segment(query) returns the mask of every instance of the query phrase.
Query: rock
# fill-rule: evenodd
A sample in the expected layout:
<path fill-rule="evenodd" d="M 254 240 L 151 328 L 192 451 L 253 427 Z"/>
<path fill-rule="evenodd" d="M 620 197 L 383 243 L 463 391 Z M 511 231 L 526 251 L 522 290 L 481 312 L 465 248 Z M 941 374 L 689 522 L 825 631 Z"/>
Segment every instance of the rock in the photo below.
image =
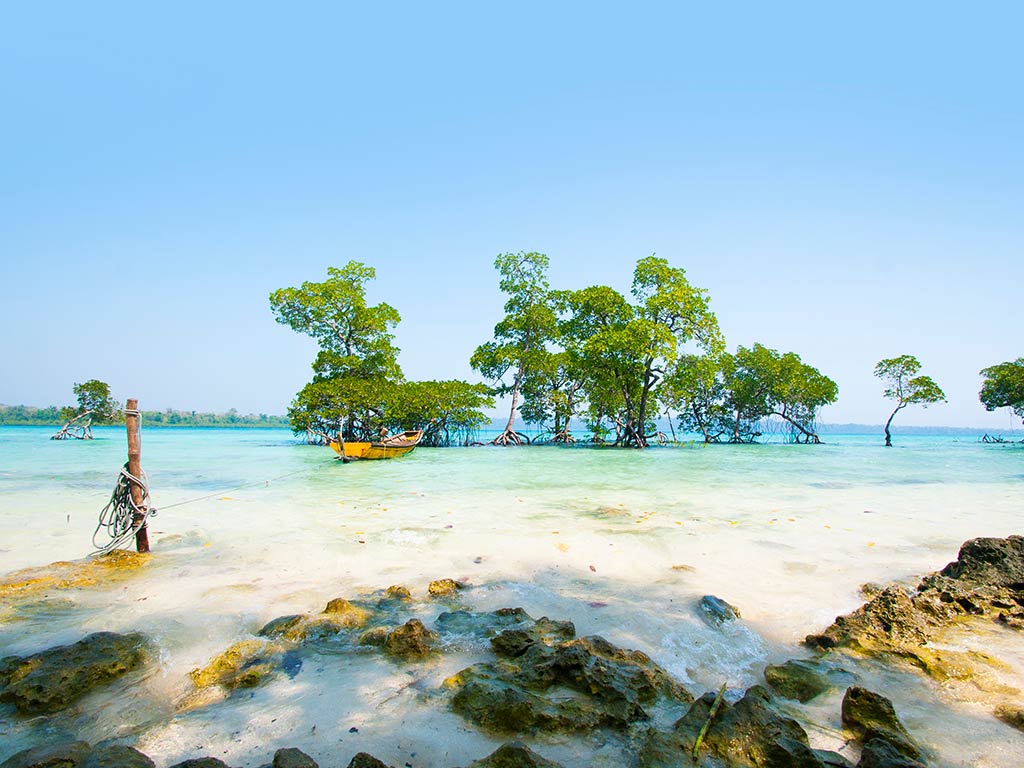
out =
<path fill-rule="evenodd" d="M 1005 539 L 989 538 L 979 538 L 967 541 L 961 546 L 957 560 L 949 564 L 939 572 L 941 576 L 957 580 L 968 588 L 991 587 L 1012 587 L 1018 589 L 1024 584 L 1024 536 L 1011 536 Z"/>
<path fill-rule="evenodd" d="M 186 760 L 175 764 L 169 768 L 230 768 L 226 763 L 216 758 L 210 757 L 202 757 Z"/>
<path fill-rule="evenodd" d="M 347 768 L 393 768 L 380 760 L 364 752 L 360 752 L 355 755 L 349 763 Z"/>
<path fill-rule="evenodd" d="M 270 621 L 259 630 L 258 636 L 280 639 L 300 643 L 309 640 L 317 640 L 335 636 L 342 632 L 364 626 L 371 616 L 370 611 L 343 598 L 336 598 L 329 601 L 324 611 L 319 616 L 303 615 L 291 615 L 279 617 Z"/>
<path fill-rule="evenodd" d="M 82 768 L 155 768 L 155 762 L 146 755 L 132 747 L 115 744 L 95 747 L 84 761 Z"/>
<path fill-rule="evenodd" d="M 699 600 L 698 605 L 701 615 L 707 622 L 713 626 L 719 626 L 727 622 L 740 618 L 740 613 L 739 609 L 718 597 L 711 595 L 706 595 Z"/>
<path fill-rule="evenodd" d="M 12 702 L 20 713 L 46 713 L 60 710 L 95 688 L 106 684 L 142 666 L 150 657 L 152 650 L 148 639 L 140 633 L 119 634 L 110 632 L 98 632 L 70 645 L 52 648 L 24 658 L 9 657 L 2 663 L 4 688 L 0 691 L 0 701 Z"/>
<path fill-rule="evenodd" d="M 995 716 L 1003 722 L 1020 731 L 1024 732 L 1024 711 L 1021 707 L 1005 705 L 1000 705 L 995 711 Z"/>
<path fill-rule="evenodd" d="M 137 553 L 127 550 L 115 550 L 104 555 L 75 562 L 63 561 L 55 562 L 45 566 L 20 570 L 0 577 L 0 599 L 5 603 L 14 600 L 30 599 L 53 590 L 85 588 L 100 584 L 105 586 L 128 579 L 138 570 L 151 561 L 153 555 Z"/>
<path fill-rule="evenodd" d="M 824 756 L 810 748 L 806 733 L 796 721 L 781 714 L 773 708 L 767 690 L 754 685 L 735 705 L 722 701 L 714 717 L 709 721 L 709 715 L 717 694 L 708 692 L 694 702 L 687 713 L 676 723 L 671 733 L 650 730 L 639 751 L 639 768 L 676 768 L 684 762 L 688 764 L 702 727 L 709 725 L 697 752 L 703 764 L 765 768 L 777 766 L 788 768 L 824 768 L 827 764 Z"/>
<path fill-rule="evenodd" d="M 847 616 L 838 617 L 833 625 L 820 635 L 809 635 L 805 641 L 809 645 L 823 649 L 846 646 L 868 651 L 881 651 L 905 649 L 918 646 L 926 642 L 929 633 L 927 620 L 920 616 L 909 596 L 897 586 L 889 586 L 862 607 Z"/>
<path fill-rule="evenodd" d="M 886 585 L 875 582 L 868 582 L 860 586 L 859 591 L 862 596 L 869 599 L 881 593 L 886 587 Z"/>
<path fill-rule="evenodd" d="M 452 699 L 452 709 L 468 720 L 488 731 L 498 733 L 521 734 L 536 730 L 565 732 L 586 731 L 612 722 L 591 703 L 574 699 L 553 701 L 502 680 L 464 670 L 459 676 L 465 677 L 457 685 L 457 691 Z"/>
<path fill-rule="evenodd" d="M 276 751 L 273 757 L 272 768 L 319 768 L 317 762 L 312 758 L 297 748 L 283 748 Z"/>
<path fill-rule="evenodd" d="M 496 654 L 513 658 L 520 656 L 533 646 L 539 643 L 550 644 L 575 639 L 575 627 L 571 621 L 557 621 L 543 617 L 527 627 L 506 630 L 491 638 L 491 646 Z"/>
<path fill-rule="evenodd" d="M 357 641 L 359 645 L 366 646 L 384 646 L 387 640 L 389 633 L 388 627 L 374 627 L 367 630 L 360 635 Z"/>
<path fill-rule="evenodd" d="M 899 720 L 890 700 L 883 696 L 858 686 L 852 686 L 846 690 L 842 704 L 842 724 L 865 744 L 874 739 L 881 738 L 888 742 L 901 754 L 914 760 L 922 758 L 922 752 Z"/>
<path fill-rule="evenodd" d="M 923 763 L 900 752 L 893 744 L 881 737 L 875 737 L 865 743 L 857 768 L 925 768 Z"/>
<path fill-rule="evenodd" d="M 370 612 L 366 609 L 358 606 L 343 598 L 335 598 L 328 602 L 323 613 L 329 615 L 344 628 L 350 628 L 362 626 L 370 616 Z"/>
<path fill-rule="evenodd" d="M 830 686 L 816 664 L 810 661 L 792 659 L 780 665 L 767 665 L 764 671 L 765 680 L 774 692 L 785 698 L 794 699 L 804 703 L 826 691 Z"/>
<path fill-rule="evenodd" d="M 470 764 L 467 768 L 561 768 L 560 764 L 549 760 L 534 752 L 526 746 L 518 742 L 513 742 L 504 744 L 488 756 Z"/>
<path fill-rule="evenodd" d="M 885 588 L 853 613 L 837 618 L 834 624 L 820 634 L 807 636 L 806 643 L 819 648 L 848 647 L 868 653 L 893 653 L 911 656 L 940 629 L 966 616 L 974 615 L 994 618 L 1010 626 L 1024 626 L 1024 537 L 1011 536 L 1006 539 L 982 538 L 967 541 L 961 547 L 958 559 L 938 572 L 925 576 L 910 595 L 895 584 Z"/>
<path fill-rule="evenodd" d="M 265 624 L 257 633 L 257 636 L 275 638 L 289 638 L 297 626 L 300 626 L 307 616 L 301 615 L 290 615 L 278 617 Z"/>
<path fill-rule="evenodd" d="M 542 638 L 531 644 L 518 656 L 498 663 L 474 665 L 447 679 L 443 686 L 454 693 L 451 706 L 460 715 L 486 729 L 503 733 L 517 733 L 533 730 L 572 732 L 604 725 L 621 729 L 648 716 L 642 706 L 661 700 L 679 704 L 692 701 L 687 691 L 645 654 L 616 647 L 603 638 L 594 636 L 549 645 Z M 567 697 L 566 688 L 576 694 Z"/>
<path fill-rule="evenodd" d="M 51 745 L 43 745 L 23 750 L 13 755 L 0 764 L 0 768 L 80 768 L 84 763 L 90 751 L 89 743 L 81 741 L 75 741 Z"/>
<path fill-rule="evenodd" d="M 254 687 L 260 684 L 279 670 L 283 659 L 283 648 L 277 644 L 264 640 L 251 639 L 237 642 L 215 658 L 204 668 L 192 670 L 189 674 L 196 686 L 202 688 L 217 685 L 229 690 Z"/>
<path fill-rule="evenodd" d="M 395 629 L 388 634 L 384 644 L 384 651 L 390 655 L 408 659 L 421 658 L 433 652 L 439 638 L 436 633 L 426 628 L 419 619 L 411 619 L 405 624 Z"/>
<path fill-rule="evenodd" d="M 821 750 L 813 749 L 815 755 L 823 764 L 829 768 L 855 768 L 854 764 L 848 759 L 839 753 L 831 750 Z"/>
<path fill-rule="evenodd" d="M 392 585 L 385 589 L 383 599 L 391 601 L 412 601 L 412 595 L 410 590 L 404 586 L 400 585 Z"/>
<path fill-rule="evenodd" d="M 428 593 L 431 598 L 448 598 L 456 596 L 458 592 L 463 587 L 453 579 L 447 578 L 431 581 L 428 586 Z"/>

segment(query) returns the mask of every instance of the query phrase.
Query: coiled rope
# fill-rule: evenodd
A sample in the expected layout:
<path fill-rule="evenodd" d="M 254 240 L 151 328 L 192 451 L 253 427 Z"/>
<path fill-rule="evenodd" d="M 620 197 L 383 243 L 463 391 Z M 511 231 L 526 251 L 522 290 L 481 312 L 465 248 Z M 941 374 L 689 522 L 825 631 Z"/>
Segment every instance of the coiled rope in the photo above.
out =
<path fill-rule="evenodd" d="M 95 554 L 104 554 L 118 548 L 133 539 L 135 533 L 145 525 L 148 518 L 156 515 L 156 508 L 151 507 L 148 483 L 145 472 L 141 472 L 141 478 L 130 474 L 127 462 L 121 469 L 114 489 L 109 500 L 99 514 L 99 521 L 92 538 Z M 136 504 L 132 496 L 131 490 L 133 483 L 142 490 L 142 504 Z M 109 541 L 103 545 L 96 540 L 102 537 L 100 532 L 104 530 Z M 135 520 L 136 513 L 143 516 L 136 527 Z"/>

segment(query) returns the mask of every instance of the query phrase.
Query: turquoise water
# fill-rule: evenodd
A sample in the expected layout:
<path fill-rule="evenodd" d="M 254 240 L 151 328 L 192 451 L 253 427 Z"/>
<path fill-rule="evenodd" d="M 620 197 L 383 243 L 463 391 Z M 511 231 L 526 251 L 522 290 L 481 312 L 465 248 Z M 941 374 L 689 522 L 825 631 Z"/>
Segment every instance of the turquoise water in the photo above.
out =
<path fill-rule="evenodd" d="M 360 722 L 359 747 L 399 765 L 416 751 L 422 765 L 468 763 L 496 743 L 433 706 L 404 693 L 408 671 L 360 660 L 358 681 L 329 668 L 265 686 L 245 700 L 232 699 L 186 715 L 174 711 L 187 689 L 187 672 L 279 614 L 318 611 L 327 600 L 403 583 L 421 597 L 429 580 L 451 576 L 468 582 L 467 606 L 483 610 L 520 604 L 532 614 L 573 619 L 580 634 L 601 633 L 617 644 L 645 650 L 698 694 L 726 682 L 738 689 L 759 682 L 764 664 L 806 654 L 799 641 L 861 603 L 860 584 L 895 580 L 909 583 L 952 560 L 965 538 L 1022 533 L 1024 446 L 980 445 L 975 438 L 899 436 L 890 450 L 875 436 L 829 436 L 827 445 L 684 446 L 637 451 L 558 447 L 419 449 L 402 460 L 341 465 L 326 448 L 304 445 L 284 430 L 143 429 L 143 459 L 159 514 L 151 523 L 155 563 L 127 583 L 76 591 L 53 605 L 0 622 L 0 655 L 34 651 L 100 629 L 141 629 L 154 636 L 162 649 L 161 670 L 132 693 L 133 715 L 109 701 L 61 726 L 94 741 L 126 733 L 161 764 L 202 754 L 217 754 L 235 765 L 259 765 L 271 746 L 299 746 L 316 757 L 357 750 L 354 741 L 328 744 L 322 734 Z M 0 573 L 89 555 L 92 530 L 126 454 L 122 429 L 100 427 L 93 442 L 53 442 L 48 428 L 0 428 Z M 913 672 L 864 670 L 887 689 L 910 728 L 936 749 L 941 764 L 1011 765 L 1024 755 L 1008 728 L 991 717 L 991 697 L 936 686 Z M 703 594 L 716 594 L 741 608 L 744 621 L 724 631 L 706 626 L 693 609 Z M 44 737 L 40 727 L 0 713 L 0 758 Z M 615 761 L 615 747 L 568 743 L 542 744 L 544 752 L 567 763 Z M 838 699 L 804 710 L 822 723 L 812 737 L 823 746 L 838 745 Z M 1013 685 L 1024 668 L 1020 642 L 994 637 Z M 428 684 L 440 681 L 446 661 L 418 672 Z M 310 698 L 313 689 L 334 691 L 330 708 Z M 318 736 L 306 733 L 319 717 Z"/>

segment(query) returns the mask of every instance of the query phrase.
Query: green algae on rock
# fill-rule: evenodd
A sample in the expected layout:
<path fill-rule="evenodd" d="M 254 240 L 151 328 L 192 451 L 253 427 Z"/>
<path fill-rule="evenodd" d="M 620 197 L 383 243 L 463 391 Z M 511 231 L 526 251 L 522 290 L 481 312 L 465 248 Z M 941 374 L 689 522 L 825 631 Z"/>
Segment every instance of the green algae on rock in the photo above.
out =
<path fill-rule="evenodd" d="M 0 768 L 81 768 L 90 750 L 89 744 L 83 741 L 76 741 L 54 744 L 47 744 L 26 749 L 16 753 L 0 764 Z"/>
<path fill-rule="evenodd" d="M 873 739 L 880 738 L 888 742 L 901 754 L 914 760 L 919 760 L 922 756 L 922 751 L 907 731 L 896 714 L 892 703 L 888 698 L 858 686 L 852 686 L 846 690 L 842 704 L 842 723 L 847 729 L 866 744 Z"/>
<path fill-rule="evenodd" d="M 214 658 L 204 668 L 192 670 L 189 674 L 198 689 L 214 686 L 220 686 L 229 691 L 241 688 L 250 688 L 261 684 L 273 674 L 281 665 L 285 649 L 281 644 L 261 639 L 247 639 L 236 643 Z"/>
<path fill-rule="evenodd" d="M 689 763 L 701 731 L 707 726 L 698 751 L 699 765 L 768 768 L 772 766 L 786 766 L 792 768 L 824 768 L 828 764 L 824 755 L 811 748 L 805 731 L 799 723 L 775 710 L 767 691 L 759 686 L 753 686 L 735 704 L 721 703 L 714 717 L 710 717 L 717 694 L 708 692 L 694 702 L 686 714 L 675 723 L 670 733 L 650 729 L 639 746 L 638 757 L 639 768 L 676 768 L 684 762 Z"/>
<path fill-rule="evenodd" d="M 12 702 L 20 713 L 47 713 L 59 711 L 89 692 L 141 667 L 153 655 L 149 640 L 140 633 L 122 634 L 98 631 L 72 644 L 53 648 L 25 657 L 7 657 L 0 664 L 0 701 Z"/>
<path fill-rule="evenodd" d="M 404 624 L 391 631 L 387 636 L 383 645 L 384 650 L 388 655 L 405 659 L 416 659 L 424 657 L 436 651 L 439 637 L 436 633 L 426 628 L 419 619 L 411 619 Z"/>
<path fill-rule="evenodd" d="M 428 595 L 432 598 L 449 598 L 456 597 L 459 591 L 464 588 L 462 584 L 450 578 L 431 581 L 428 586 Z"/>
<path fill-rule="evenodd" d="M 486 730 L 517 733 L 534 730 L 572 732 L 603 726 L 621 728 L 648 717 L 642 706 L 662 701 L 687 704 L 692 698 L 681 685 L 642 652 L 620 649 L 598 635 L 550 645 L 540 640 L 530 645 L 514 658 L 491 663 L 476 664 L 448 678 L 443 684 L 446 689 L 453 692 L 452 709 Z"/>
<path fill-rule="evenodd" d="M 518 742 L 510 742 L 503 745 L 486 757 L 471 763 L 467 768 L 562 768 L 561 764 L 547 759 L 538 754 L 525 745 Z"/>
<path fill-rule="evenodd" d="M 828 690 L 831 686 L 817 664 L 813 661 L 805 660 L 791 659 L 780 665 L 769 665 L 765 667 L 764 674 L 765 679 L 770 688 L 782 697 L 796 700 L 805 703 Z"/>

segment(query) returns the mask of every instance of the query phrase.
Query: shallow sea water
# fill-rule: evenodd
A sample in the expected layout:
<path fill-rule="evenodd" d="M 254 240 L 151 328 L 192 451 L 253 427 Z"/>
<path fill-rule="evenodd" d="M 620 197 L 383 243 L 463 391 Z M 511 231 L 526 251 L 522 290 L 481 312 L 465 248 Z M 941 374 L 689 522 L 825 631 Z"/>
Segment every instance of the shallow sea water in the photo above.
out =
<path fill-rule="evenodd" d="M 114 737 L 136 745 L 162 765 L 210 754 L 239 767 L 264 765 L 277 747 L 298 746 L 326 766 L 342 765 L 362 749 L 396 766 L 464 766 L 501 744 L 437 704 L 430 694 L 444 677 L 483 657 L 481 648 L 421 664 L 399 665 L 376 656 L 308 658 L 296 675 L 185 714 L 174 706 L 190 689 L 187 673 L 278 615 L 321 611 L 325 602 L 405 583 L 422 602 L 417 609 L 428 626 L 443 608 L 424 601 L 428 581 L 449 576 L 469 583 L 462 600 L 472 611 L 521 606 L 532 615 L 573 620 L 580 635 L 601 634 L 617 645 L 644 650 L 697 695 L 727 682 L 733 695 L 760 681 L 765 664 L 810 655 L 799 641 L 864 602 L 858 588 L 865 582 L 915 581 L 955 559 L 959 545 L 970 537 L 1024 534 L 1024 447 L 979 444 L 972 438 L 895 437 L 896 447 L 886 450 L 878 438 L 830 436 L 828 445 L 684 446 L 639 452 L 604 449 L 523 448 L 419 449 L 402 460 L 341 465 L 326 448 L 305 446 L 283 430 L 143 429 L 143 459 L 159 514 L 151 523 L 154 563 L 126 581 L 52 595 L 34 608 L 0 619 L 0 656 L 38 651 L 97 630 L 144 630 L 162 649 L 159 664 L 145 679 L 84 700 L 70 713 L 46 720 L 20 718 L 0 707 L 0 761 L 24 747 L 70 734 L 95 742 Z M 0 428 L 0 573 L 88 556 L 96 516 L 109 495 L 126 450 L 122 429 L 102 428 L 93 442 L 49 442 L 46 428 Z M 1024 738 L 991 716 L 995 698 L 969 685 L 936 684 L 913 669 L 849 660 L 848 666 L 867 685 L 891 697 L 909 730 L 935 753 L 935 765 L 1008 766 L 1024 763 Z M 581 737 L 540 737 L 529 743 L 545 756 L 573 765 L 618 765 L 628 761 L 628 746 L 604 733 Z M 1001 684 L 1024 690 L 1024 635 L 981 626 L 956 645 L 985 650 L 1002 660 Z M 815 747 L 842 748 L 838 690 L 792 712 L 806 724 Z M 718 595 L 741 609 L 742 620 L 721 630 L 701 621 L 694 604 L 704 594 Z"/>

